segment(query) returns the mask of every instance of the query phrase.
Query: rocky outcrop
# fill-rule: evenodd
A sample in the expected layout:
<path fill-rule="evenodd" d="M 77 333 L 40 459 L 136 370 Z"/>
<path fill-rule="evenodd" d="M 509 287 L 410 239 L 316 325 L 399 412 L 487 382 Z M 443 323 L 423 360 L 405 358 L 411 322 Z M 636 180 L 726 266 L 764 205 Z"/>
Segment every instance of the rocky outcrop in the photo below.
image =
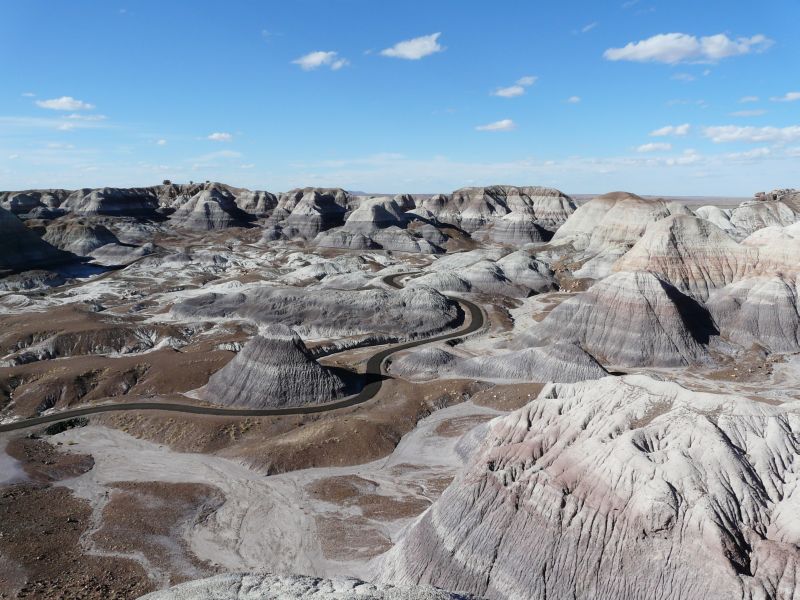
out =
<path fill-rule="evenodd" d="M 643 272 L 623 272 L 612 275 L 557 306 L 543 321 L 521 336 L 518 345 L 541 345 L 541 339 L 574 341 L 604 364 L 626 367 L 647 366 L 675 367 L 696 363 L 704 359 L 709 338 L 716 330 L 710 317 L 703 307 L 651 273 Z"/>
<path fill-rule="evenodd" d="M 96 215 L 142 217 L 154 217 L 159 204 L 158 197 L 154 188 L 101 188 L 97 189 L 83 189 L 72 192 L 59 207 L 73 214 L 85 216 Z"/>
<path fill-rule="evenodd" d="M 13 272 L 23 271 L 40 267 L 66 263 L 75 260 L 75 256 L 67 252 L 62 251 L 43 240 L 35 233 L 27 228 L 16 216 L 4 209 L 0 208 L 0 276 Z"/>
<path fill-rule="evenodd" d="M 390 600 L 469 600 L 475 597 L 445 592 L 428 586 L 396 586 L 384 584 L 373 584 L 349 578 L 322 579 L 298 575 L 244 574 L 226 574 L 180 584 L 171 588 L 154 592 L 140 598 L 140 600 L 196 600 L 201 598 L 211 600 Z"/>
<path fill-rule="evenodd" d="M 247 217 L 236 204 L 233 194 L 220 187 L 213 187 L 200 191 L 179 207 L 170 217 L 170 221 L 177 226 L 198 230 L 215 230 L 230 227 L 239 227 L 247 225 Z"/>
<path fill-rule="evenodd" d="M 397 359 L 391 365 L 391 372 L 412 380 L 426 380 L 434 377 L 483 380 L 504 383 L 543 382 L 573 382 L 601 378 L 607 374 L 606 370 L 592 357 L 574 343 L 558 342 L 550 345 L 516 351 L 497 353 L 465 358 L 441 348 L 428 348 L 412 352 Z"/>
<path fill-rule="evenodd" d="M 780 200 L 766 200 L 746 202 L 733 209 L 731 213 L 731 224 L 742 238 L 758 230 L 770 226 L 786 226 L 797 222 L 800 217 L 800 213 L 788 204 Z"/>
<path fill-rule="evenodd" d="M 66 190 L 56 189 L 49 189 L 47 190 L 30 190 L 14 192 L 0 192 L 0 206 L 16 215 L 31 215 L 43 211 L 55 211 L 68 196 L 70 192 Z"/>
<path fill-rule="evenodd" d="M 259 218 L 269 217 L 277 205 L 278 201 L 277 197 L 272 193 L 264 191 L 243 191 L 235 196 L 235 202 L 238 208 L 244 212 Z"/>
<path fill-rule="evenodd" d="M 280 239 L 295 239 L 312 240 L 321 232 L 344 224 L 345 219 L 355 200 L 344 190 L 337 188 L 304 188 L 292 190 L 281 195 L 264 231 L 263 240 L 268 241 Z"/>
<path fill-rule="evenodd" d="M 347 385 L 339 376 L 318 364 L 297 334 L 286 325 L 270 325 L 262 330 L 259 334 L 247 342 L 235 358 L 219 371 L 212 375 L 204 392 L 204 398 L 215 404 L 253 408 L 294 407 L 308 404 L 328 402 L 344 394 Z"/>
<path fill-rule="evenodd" d="M 776 407 L 733 395 L 691 392 L 677 385 L 639 375 L 572 384 L 552 384 L 524 408 L 493 421 L 461 474 L 385 556 L 381 564 L 381 580 L 409 584 L 425 583 L 476 593 L 495 600 L 523 598 L 591 598 L 595 600 L 624 600 L 705 598 L 715 600 L 798 597 L 800 531 L 796 526 L 800 481 L 795 462 L 800 450 L 800 420 L 797 401 Z"/>
<path fill-rule="evenodd" d="M 280 323 L 291 327 L 304 337 L 333 337 L 368 334 L 407 337 L 412 338 L 438 332 L 458 322 L 463 317 L 459 305 L 431 288 L 409 289 L 394 291 L 379 289 L 347 291 L 327 289 L 261 286 L 239 293 L 226 294 L 212 293 L 191 298 L 177 304 L 171 310 L 172 314 L 180 318 L 195 320 L 199 318 L 243 318 L 262 325 Z"/>
<path fill-rule="evenodd" d="M 710 292 L 742 277 L 755 262 L 753 252 L 741 246 L 715 225 L 708 220 L 686 215 L 672 215 L 650 225 L 641 238 L 614 266 L 614 271 L 651 271 L 680 290 L 702 301 L 708 298 Z"/>
<path fill-rule="evenodd" d="M 712 295 L 707 304 L 709 310 L 722 335 L 745 348 L 757 344 L 772 352 L 796 352 L 800 350 L 800 304 L 798 300 L 797 282 L 787 281 L 778 275 L 747 278 L 730 285 Z"/>
<path fill-rule="evenodd" d="M 118 244 L 119 240 L 113 233 L 104 226 L 84 219 L 65 219 L 53 222 L 47 226 L 42 238 L 55 247 L 79 256 L 87 256 L 93 251 L 108 244 Z"/>
<path fill-rule="evenodd" d="M 422 207 L 427 209 L 441 221 L 455 225 L 469 232 L 473 232 L 510 213 L 526 214 L 532 222 L 545 229 L 553 231 L 563 223 L 575 209 L 573 201 L 566 195 L 555 189 L 540 187 L 499 186 L 464 188 L 455 191 L 449 196 L 437 195 L 422 201 Z"/>

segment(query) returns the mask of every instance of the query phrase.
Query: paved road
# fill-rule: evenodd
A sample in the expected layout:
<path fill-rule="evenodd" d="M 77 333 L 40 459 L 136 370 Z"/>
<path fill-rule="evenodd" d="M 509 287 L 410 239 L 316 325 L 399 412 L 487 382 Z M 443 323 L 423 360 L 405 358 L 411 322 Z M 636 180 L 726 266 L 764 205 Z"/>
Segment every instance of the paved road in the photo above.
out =
<path fill-rule="evenodd" d="M 156 410 L 204 415 L 244 417 L 253 416 L 278 416 L 320 413 L 361 404 L 373 398 L 380 390 L 385 377 L 383 370 L 383 362 L 390 356 L 400 351 L 422 345 L 461 337 L 480 330 L 485 322 L 483 311 L 475 304 L 465 299 L 447 296 L 460 304 L 465 315 L 469 314 L 469 321 L 467 325 L 452 332 L 432 337 L 396 344 L 375 353 L 368 359 L 366 367 L 366 383 L 358 394 L 333 402 L 287 408 L 241 409 L 158 402 L 135 402 L 89 406 L 0 425 L 0 432 L 13 431 L 100 413 L 136 410 Z M 403 288 L 396 280 L 415 273 L 399 273 L 383 277 L 383 283 L 397 289 Z"/>

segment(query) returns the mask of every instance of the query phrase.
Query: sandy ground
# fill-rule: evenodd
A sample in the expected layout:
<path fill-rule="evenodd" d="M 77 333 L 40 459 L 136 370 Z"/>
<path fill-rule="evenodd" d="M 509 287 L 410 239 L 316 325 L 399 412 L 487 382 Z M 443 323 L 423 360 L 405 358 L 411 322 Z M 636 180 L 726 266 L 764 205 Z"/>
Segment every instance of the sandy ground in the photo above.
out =
<path fill-rule="evenodd" d="M 462 463 L 454 448 L 462 432 L 501 413 L 467 402 L 440 410 L 420 422 L 413 431 L 405 436 L 389 457 L 358 466 L 308 469 L 268 477 L 232 460 L 216 456 L 175 452 L 163 445 L 137 439 L 117 430 L 95 425 L 71 430 L 53 437 L 53 442 L 62 442 L 64 449 L 96 457 L 94 469 L 61 483 L 91 505 L 98 530 L 102 513 L 108 510 L 110 492 L 122 482 L 151 482 L 200 484 L 219 490 L 226 502 L 182 533 L 192 554 L 211 568 L 229 570 L 262 570 L 323 576 L 344 575 L 369 578 L 369 560 L 389 548 L 402 529 L 438 497 Z M 336 495 L 336 482 L 341 485 L 343 477 L 363 484 L 363 490 Z M 96 545 L 92 551 L 103 556 L 103 548 Z M 163 580 L 150 566 L 150 574 Z"/>

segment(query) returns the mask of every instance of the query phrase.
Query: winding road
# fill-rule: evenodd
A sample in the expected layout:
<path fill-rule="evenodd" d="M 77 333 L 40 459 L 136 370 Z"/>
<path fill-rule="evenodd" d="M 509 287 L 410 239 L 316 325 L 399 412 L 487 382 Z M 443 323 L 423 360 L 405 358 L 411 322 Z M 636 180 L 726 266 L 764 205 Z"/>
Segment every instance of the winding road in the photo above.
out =
<path fill-rule="evenodd" d="M 261 416 L 281 416 L 319 413 L 353 406 L 366 402 L 377 395 L 385 378 L 384 361 L 390 356 L 400 351 L 427 344 L 463 337 L 483 328 L 485 321 L 484 313 L 479 306 L 469 300 L 445 295 L 460 305 L 465 315 L 469 315 L 469 321 L 465 326 L 451 332 L 432 337 L 394 344 L 373 354 L 367 361 L 365 372 L 366 383 L 359 393 L 333 402 L 285 408 L 242 409 L 158 402 L 134 402 L 88 406 L 13 422 L 0 425 L 0 433 L 33 427 L 101 413 L 140 410 L 156 410 L 191 414 L 240 417 Z M 406 272 L 384 276 L 381 281 L 388 286 L 397 289 L 403 288 L 396 280 L 417 273 Z"/>

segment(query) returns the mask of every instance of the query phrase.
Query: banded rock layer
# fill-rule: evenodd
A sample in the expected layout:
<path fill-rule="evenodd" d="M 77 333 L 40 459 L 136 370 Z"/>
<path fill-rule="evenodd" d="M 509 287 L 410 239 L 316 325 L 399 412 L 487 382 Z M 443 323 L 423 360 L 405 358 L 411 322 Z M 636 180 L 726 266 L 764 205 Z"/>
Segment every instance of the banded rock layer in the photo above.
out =
<path fill-rule="evenodd" d="M 427 586 L 397 586 L 382 584 L 374 584 L 348 578 L 323 579 L 297 575 L 254 574 L 226 574 L 180 584 L 171 588 L 154 592 L 141 597 L 140 600 L 196 600 L 200 599 L 215 600 L 471 600 L 472 596 L 453 594 Z"/>
<path fill-rule="evenodd" d="M 520 344 L 540 345 L 542 339 L 574 341 L 604 364 L 630 367 L 641 366 L 683 366 L 702 361 L 706 354 L 705 345 L 716 331 L 709 315 L 703 307 L 651 273 L 643 272 L 623 272 L 612 275 L 557 306 L 543 321 L 521 336 Z"/>
<path fill-rule="evenodd" d="M 297 334 L 286 325 L 269 325 L 259 334 L 247 342 L 234 359 L 210 378 L 204 393 L 206 399 L 216 404 L 252 408 L 285 407 L 301 406 L 307 404 L 328 402 L 342 395 L 346 386 L 344 381 L 332 372 L 318 364 Z"/>
<path fill-rule="evenodd" d="M 494 600 L 525 598 L 574 598 L 584 600 L 681 600 L 701 598 L 712 600 L 795 599 L 800 597 L 800 532 L 795 519 L 800 508 L 800 476 L 796 467 L 800 444 L 800 402 L 772 406 L 733 396 L 691 392 L 677 385 L 639 375 L 572 384 L 552 384 L 524 408 L 492 421 L 464 470 L 381 561 L 382 580 L 407 584 L 425 583 L 480 594 Z"/>

